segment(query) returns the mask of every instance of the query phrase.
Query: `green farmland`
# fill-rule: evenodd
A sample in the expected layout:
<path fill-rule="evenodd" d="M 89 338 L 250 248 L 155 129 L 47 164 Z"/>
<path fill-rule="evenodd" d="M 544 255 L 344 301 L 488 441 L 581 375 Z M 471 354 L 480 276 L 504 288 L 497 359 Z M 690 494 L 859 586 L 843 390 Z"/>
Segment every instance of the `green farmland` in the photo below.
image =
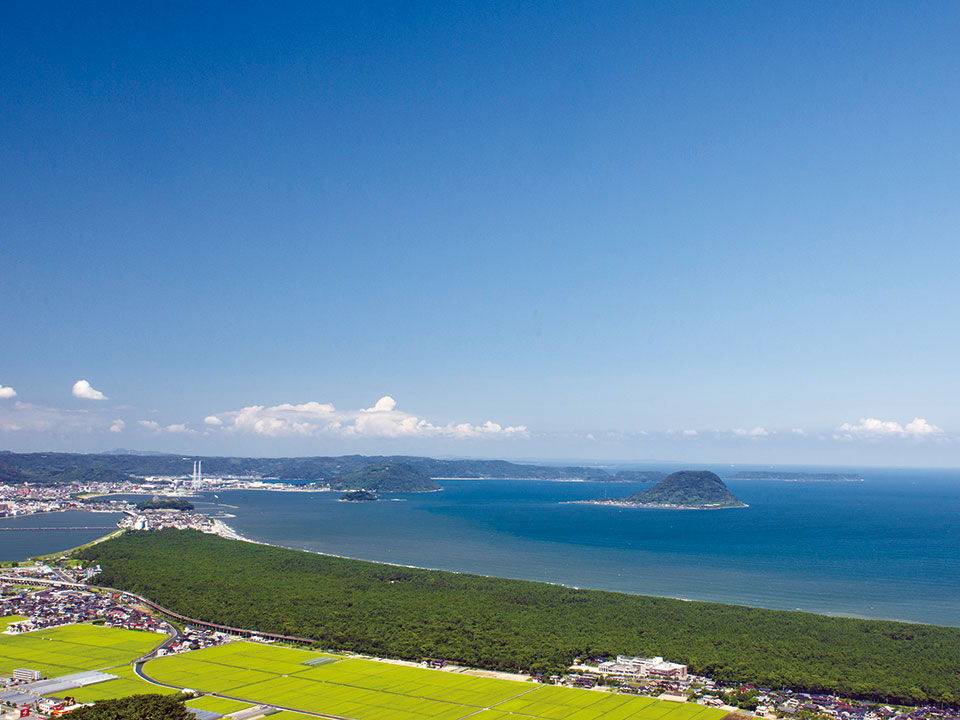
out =
<path fill-rule="evenodd" d="M 205 710 L 225 714 L 231 713 L 251 707 L 251 703 L 244 702 L 222 698 L 210 695 L 205 695 L 187 701 L 186 704 L 188 708 L 200 710 Z M 169 688 L 169 692 L 177 692 Z M 152 687 L 159 690 L 156 685 Z"/>
<path fill-rule="evenodd" d="M 595 720 L 602 717 L 612 720 L 718 720 L 726 713 L 693 705 L 660 702 L 652 699 L 473 676 L 360 659 L 345 659 L 317 666 L 305 664 L 319 655 L 301 650 L 241 642 L 147 662 L 143 672 L 154 680 L 199 691 L 214 692 L 248 701 L 360 720 L 457 720 L 469 716 L 482 720 Z"/>
<path fill-rule="evenodd" d="M 0 672 L 9 674 L 13 669 L 24 667 L 41 671 L 46 677 L 56 677 L 85 670 L 100 670 L 126 664 L 148 652 L 161 643 L 166 636 L 152 633 L 87 625 L 70 625 L 16 635 L 0 635 Z"/>
<path fill-rule="evenodd" d="M 27 619 L 23 616 L 15 615 L 8 615 L 0 617 L 0 632 L 2 632 L 12 623 Z"/>
<path fill-rule="evenodd" d="M 71 695 L 79 702 L 83 703 L 94 702 L 101 700 L 119 698 L 139 694 L 177 694 L 177 690 L 145 682 L 136 676 L 132 664 L 106 670 L 109 674 L 117 675 L 118 679 L 108 681 L 87 686 L 66 692 L 61 692 L 57 695 Z"/>

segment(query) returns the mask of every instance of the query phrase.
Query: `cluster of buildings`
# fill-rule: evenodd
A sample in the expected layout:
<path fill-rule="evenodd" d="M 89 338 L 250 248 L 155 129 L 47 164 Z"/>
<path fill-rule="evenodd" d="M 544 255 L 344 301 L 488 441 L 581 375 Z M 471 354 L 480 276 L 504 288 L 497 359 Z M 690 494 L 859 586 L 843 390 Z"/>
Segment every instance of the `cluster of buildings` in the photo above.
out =
<path fill-rule="evenodd" d="M 116 512 L 124 509 L 128 504 L 107 499 L 99 500 L 95 497 L 113 494 L 136 494 L 150 492 L 151 488 L 137 482 L 124 482 L 103 482 L 46 486 L 12 485 L 0 484 L 0 517 L 9 517 L 70 510 L 82 510 L 98 512 Z"/>
<path fill-rule="evenodd" d="M 188 511 L 164 510 L 146 510 L 144 511 L 129 511 L 126 515 L 118 524 L 119 528 L 134 530 L 156 530 L 164 528 L 185 529 L 192 529 L 208 533 L 213 533 L 217 531 L 217 522 L 204 514 Z"/>
<path fill-rule="evenodd" d="M 40 672 L 27 668 L 14 669 L 11 676 L 3 677 L 0 690 L 0 716 L 5 720 L 25 719 L 32 720 L 61 717 L 81 706 L 75 699 L 76 691 L 84 687 L 116 679 L 117 675 L 95 671 L 84 671 L 45 680 Z"/>
<path fill-rule="evenodd" d="M 922 706 L 913 711 L 899 715 L 893 720 L 960 720 L 960 709 L 954 708 L 941 708 L 933 706 Z"/>
<path fill-rule="evenodd" d="M 31 592 L 21 588 L 13 589 L 10 582 L 0 586 L 0 616 L 17 615 L 27 619 L 8 624 L 6 634 L 16 634 L 63 625 L 101 620 L 105 626 L 168 634 L 170 625 L 154 616 L 133 607 L 116 596 L 73 589 L 41 589 Z"/>
<path fill-rule="evenodd" d="M 571 667 L 571 672 L 561 679 L 566 684 L 578 687 L 591 688 L 601 683 L 608 685 L 618 685 L 621 691 L 653 695 L 680 693 L 694 678 L 690 676 L 686 665 L 670 662 L 659 656 L 650 658 L 620 655 L 614 660 L 595 659 L 596 665 L 577 664 Z"/>
<path fill-rule="evenodd" d="M 909 711 L 899 706 L 885 705 L 870 701 L 846 699 L 835 695 L 803 693 L 790 690 L 747 687 L 730 688 L 718 686 L 711 680 L 697 687 L 690 698 L 698 703 L 715 707 L 728 707 L 723 704 L 723 697 L 746 692 L 751 698 L 750 708 L 754 715 L 764 718 L 788 720 L 792 718 L 834 718 L 838 720 L 960 720 L 960 709 L 929 706 L 919 707 Z"/>
<path fill-rule="evenodd" d="M 665 661 L 663 657 L 643 658 L 644 657 L 617 656 L 616 660 L 601 662 L 598 667 L 598 671 L 605 676 L 626 680 L 634 679 L 657 678 L 684 680 L 688 679 L 688 670 L 686 665 Z"/>
<path fill-rule="evenodd" d="M 177 637 L 163 648 L 158 649 L 156 653 L 158 657 L 211 647 L 222 644 L 230 638 L 226 634 L 202 628 L 193 627 L 188 625 Z"/>
<path fill-rule="evenodd" d="M 594 658 L 587 664 L 575 664 L 565 676 L 551 676 L 550 681 L 577 687 L 591 688 L 602 685 L 620 692 L 646 695 L 683 702 L 687 701 L 740 713 L 748 712 L 769 720 L 798 720 L 814 718 L 822 720 L 960 720 L 960 709 L 928 706 L 909 710 L 899 707 L 843 698 L 827 694 L 813 694 L 786 690 L 747 686 L 726 687 L 710 678 L 690 674 L 686 665 L 667 661 L 660 657 L 618 656 L 614 659 Z M 741 702 L 739 708 L 727 703 L 737 703 L 737 698 L 750 698 L 748 703 Z"/>

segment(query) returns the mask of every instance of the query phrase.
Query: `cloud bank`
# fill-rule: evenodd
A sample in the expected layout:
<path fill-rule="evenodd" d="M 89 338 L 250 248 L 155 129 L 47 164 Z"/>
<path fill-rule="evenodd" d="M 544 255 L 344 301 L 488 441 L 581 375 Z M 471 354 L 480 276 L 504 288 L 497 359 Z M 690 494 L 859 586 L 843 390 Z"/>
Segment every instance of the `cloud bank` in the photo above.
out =
<path fill-rule="evenodd" d="M 525 437 L 529 434 L 525 425 L 505 426 L 488 420 L 482 424 L 460 423 L 436 424 L 398 409 L 396 400 L 389 396 L 383 396 L 370 408 L 351 411 L 337 410 L 332 404 L 315 402 L 296 404 L 287 403 L 271 406 L 253 405 L 234 411 L 219 413 L 206 417 L 204 421 L 212 430 L 247 433 L 270 437 L 335 435 L 343 437 L 372 438 L 409 438 L 428 437 L 465 438 L 498 437 Z"/>
<path fill-rule="evenodd" d="M 94 400 L 106 400 L 107 398 L 102 392 L 93 388 L 87 380 L 81 379 L 76 382 L 73 386 L 72 391 L 73 396 L 83 399 Z"/>
<path fill-rule="evenodd" d="M 861 418 L 857 424 L 845 423 L 838 428 L 840 435 L 835 437 L 846 439 L 862 438 L 867 439 L 896 438 L 921 438 L 942 435 L 943 429 L 929 423 L 923 418 L 916 417 L 905 426 L 893 421 L 883 421 L 876 418 Z"/>
<path fill-rule="evenodd" d="M 18 400 L 11 405 L 0 406 L 0 431 L 6 432 L 73 433 L 85 435 L 93 431 L 105 429 L 111 424 L 111 419 L 104 417 L 98 410 L 74 409 L 64 409 L 23 402 Z"/>
<path fill-rule="evenodd" d="M 749 437 L 764 437 L 770 434 L 764 427 L 755 427 L 750 429 L 737 428 L 733 430 L 733 433 L 738 436 Z"/>

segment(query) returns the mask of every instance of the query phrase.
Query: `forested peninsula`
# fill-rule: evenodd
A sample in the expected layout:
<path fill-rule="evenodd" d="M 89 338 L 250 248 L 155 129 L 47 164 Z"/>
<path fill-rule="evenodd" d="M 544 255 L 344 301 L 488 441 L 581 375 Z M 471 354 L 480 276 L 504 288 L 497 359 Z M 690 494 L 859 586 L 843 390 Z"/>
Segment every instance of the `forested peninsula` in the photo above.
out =
<path fill-rule="evenodd" d="M 77 552 L 85 562 L 101 564 L 100 584 L 140 593 L 179 613 L 199 619 L 265 631 L 314 638 L 318 646 L 409 659 L 433 656 L 472 666 L 505 670 L 557 672 L 580 656 L 628 654 L 665 656 L 726 683 L 752 683 L 912 704 L 949 700 L 960 686 L 960 629 L 885 621 L 852 619 L 569 588 L 550 584 L 417 569 L 347 559 L 237 541 L 191 531 L 131 532 Z"/>

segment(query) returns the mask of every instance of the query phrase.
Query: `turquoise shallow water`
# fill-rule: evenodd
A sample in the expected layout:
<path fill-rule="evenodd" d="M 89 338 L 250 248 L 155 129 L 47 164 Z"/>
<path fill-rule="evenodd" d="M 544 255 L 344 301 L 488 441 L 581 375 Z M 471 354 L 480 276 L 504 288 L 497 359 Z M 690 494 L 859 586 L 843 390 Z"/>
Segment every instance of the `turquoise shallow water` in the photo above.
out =
<path fill-rule="evenodd" d="M 866 482 L 836 484 L 729 481 L 730 490 L 751 506 L 745 509 L 714 511 L 647 510 L 560 504 L 564 501 L 628 494 L 647 486 L 638 484 L 566 483 L 534 481 L 442 481 L 444 492 L 389 496 L 399 501 L 357 504 L 336 502 L 336 493 L 288 493 L 240 491 L 203 495 L 203 499 L 236 516 L 226 521 L 247 537 L 274 544 L 371 560 L 620 591 L 833 614 L 896 619 L 960 626 L 960 473 L 953 471 L 863 471 Z"/>

